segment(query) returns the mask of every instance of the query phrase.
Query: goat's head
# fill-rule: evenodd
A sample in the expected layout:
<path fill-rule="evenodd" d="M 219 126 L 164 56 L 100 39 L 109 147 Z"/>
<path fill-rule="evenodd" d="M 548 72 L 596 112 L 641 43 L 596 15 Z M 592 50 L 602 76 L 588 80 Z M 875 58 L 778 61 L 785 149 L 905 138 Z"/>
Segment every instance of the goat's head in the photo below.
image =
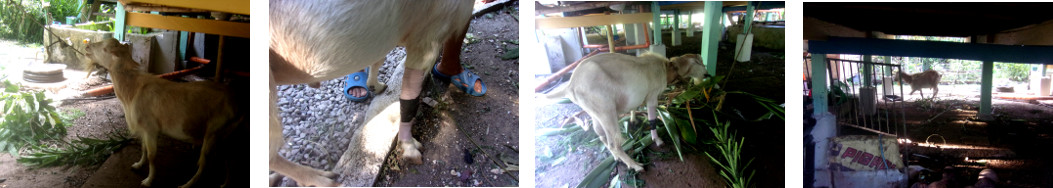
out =
<path fill-rule="evenodd" d="M 123 63 L 132 63 L 132 66 L 138 66 L 134 62 L 121 60 L 123 59 L 130 58 L 129 44 L 121 44 L 121 42 L 113 38 L 109 38 L 99 42 L 91 43 L 86 46 L 84 55 L 90 59 L 89 67 L 94 67 L 96 64 L 101 66 L 106 69 L 113 69 L 122 64 Z"/>
<path fill-rule="evenodd" d="M 694 85 L 701 83 L 702 79 L 710 76 L 706 67 L 702 62 L 700 55 L 696 54 L 686 54 L 678 57 L 673 57 L 670 61 L 670 66 L 667 66 L 667 80 L 671 81 L 675 79 L 685 79 L 690 78 Z"/>

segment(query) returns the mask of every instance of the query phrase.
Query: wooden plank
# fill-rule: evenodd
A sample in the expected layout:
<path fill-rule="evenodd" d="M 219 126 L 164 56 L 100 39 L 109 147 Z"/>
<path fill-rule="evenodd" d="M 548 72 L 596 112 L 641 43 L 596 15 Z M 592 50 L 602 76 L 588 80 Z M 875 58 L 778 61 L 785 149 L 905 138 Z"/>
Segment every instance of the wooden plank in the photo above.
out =
<path fill-rule="evenodd" d="M 652 17 L 652 13 L 636 13 L 634 14 L 622 14 L 606 15 L 588 16 L 566 17 L 561 17 L 539 18 L 535 19 L 536 29 L 570 28 L 592 26 L 596 26 L 620 24 L 641 23 L 647 23 L 651 21 Z"/>
<path fill-rule="evenodd" d="M 582 2 L 584 3 L 574 5 L 564 6 L 549 7 L 541 6 L 536 6 L 535 15 L 542 15 L 546 14 L 568 12 L 586 10 L 600 8 L 606 8 L 615 5 L 627 5 L 631 2 Z"/>
<path fill-rule="evenodd" d="M 128 12 L 126 16 L 127 21 L 125 23 L 130 26 L 136 26 L 154 28 L 173 30 L 196 32 L 236 37 L 249 38 L 249 23 L 244 23 L 203 19 L 187 18 L 172 16 L 164 16 L 153 14 L 138 13 Z"/>
<path fill-rule="evenodd" d="M 206 1 L 198 0 L 122 0 L 122 4 L 133 4 L 140 3 L 187 8 L 196 9 L 200 9 L 231 13 L 249 15 L 250 13 L 250 7 L 249 0 L 204 0 Z"/>

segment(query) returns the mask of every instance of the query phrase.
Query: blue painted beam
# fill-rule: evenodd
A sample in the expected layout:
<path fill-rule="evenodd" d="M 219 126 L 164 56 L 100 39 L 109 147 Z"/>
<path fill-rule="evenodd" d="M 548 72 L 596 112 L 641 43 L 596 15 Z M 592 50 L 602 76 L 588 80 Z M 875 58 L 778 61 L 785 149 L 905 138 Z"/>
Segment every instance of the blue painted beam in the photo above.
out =
<path fill-rule="evenodd" d="M 916 57 L 946 58 L 972 60 L 1038 64 L 1043 63 L 1053 62 L 1053 46 L 1019 46 L 988 44 L 961 43 L 928 41 L 891 40 L 883 39 L 848 38 L 832 37 L 827 41 L 809 40 L 809 53 L 818 54 L 851 54 L 870 55 Z"/>
<path fill-rule="evenodd" d="M 768 1 L 758 2 L 754 1 L 756 2 L 749 2 L 751 3 L 758 4 L 760 5 L 756 6 L 756 10 L 765 10 L 777 8 L 785 8 L 785 2 L 781 1 Z M 732 7 L 723 7 L 722 11 L 724 12 L 735 11 L 745 11 L 747 10 L 747 6 L 736 6 Z"/>

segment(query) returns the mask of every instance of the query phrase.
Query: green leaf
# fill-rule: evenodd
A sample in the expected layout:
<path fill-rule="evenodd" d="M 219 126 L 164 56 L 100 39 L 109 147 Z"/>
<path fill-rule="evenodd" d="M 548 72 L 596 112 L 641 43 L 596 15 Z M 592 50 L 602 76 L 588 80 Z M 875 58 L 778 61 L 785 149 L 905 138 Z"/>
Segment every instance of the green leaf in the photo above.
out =
<path fill-rule="evenodd" d="M 676 121 L 678 125 L 685 125 L 683 126 L 679 126 L 680 132 L 683 140 L 689 143 L 690 144 L 697 144 L 697 133 L 690 127 L 690 123 L 689 120 L 683 119 L 677 119 Z"/>
<path fill-rule="evenodd" d="M 664 127 L 669 136 L 671 137 L 673 145 L 677 152 L 678 158 L 679 156 L 680 161 L 683 161 L 683 155 L 681 150 L 680 141 L 677 125 L 675 119 L 671 117 L 667 110 L 664 106 L 657 109 L 658 114 L 665 126 Z"/>
<path fill-rule="evenodd" d="M 576 187 L 579 188 L 594 188 L 603 187 L 604 184 L 607 184 L 611 173 L 616 165 L 615 161 L 613 157 L 608 157 L 603 161 L 588 174 L 585 177 Z"/>

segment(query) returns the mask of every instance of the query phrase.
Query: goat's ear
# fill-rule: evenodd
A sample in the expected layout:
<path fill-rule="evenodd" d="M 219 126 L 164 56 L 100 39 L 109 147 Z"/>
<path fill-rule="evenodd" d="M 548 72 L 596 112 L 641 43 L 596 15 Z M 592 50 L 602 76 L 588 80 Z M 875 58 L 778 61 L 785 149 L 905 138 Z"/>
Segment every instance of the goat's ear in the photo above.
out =
<path fill-rule="evenodd" d="M 682 57 L 675 57 L 670 60 L 672 65 L 677 70 L 675 70 L 678 76 L 682 76 L 687 74 L 688 68 L 692 62 L 689 58 L 685 58 L 681 56 Z"/>

